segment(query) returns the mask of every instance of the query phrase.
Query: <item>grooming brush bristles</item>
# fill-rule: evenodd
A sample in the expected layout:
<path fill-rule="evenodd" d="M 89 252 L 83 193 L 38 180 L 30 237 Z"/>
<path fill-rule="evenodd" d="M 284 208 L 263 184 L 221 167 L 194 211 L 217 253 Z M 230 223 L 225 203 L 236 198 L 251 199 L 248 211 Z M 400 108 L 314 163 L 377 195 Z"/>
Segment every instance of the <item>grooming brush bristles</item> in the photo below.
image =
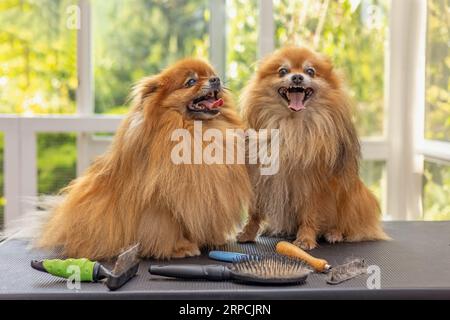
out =
<path fill-rule="evenodd" d="M 310 273 L 310 270 L 301 261 L 275 254 L 270 254 L 261 256 L 252 255 L 242 258 L 235 262 L 231 268 L 233 272 L 248 276 L 254 278 L 258 278 L 266 280 L 273 279 L 277 279 L 281 280 L 298 278 L 306 275 Z"/>
<path fill-rule="evenodd" d="M 113 270 L 112 271 L 113 274 L 117 275 L 121 274 L 132 266 L 137 263 L 139 259 L 138 258 L 139 244 L 136 244 L 132 246 L 123 251 L 118 257 Z"/>

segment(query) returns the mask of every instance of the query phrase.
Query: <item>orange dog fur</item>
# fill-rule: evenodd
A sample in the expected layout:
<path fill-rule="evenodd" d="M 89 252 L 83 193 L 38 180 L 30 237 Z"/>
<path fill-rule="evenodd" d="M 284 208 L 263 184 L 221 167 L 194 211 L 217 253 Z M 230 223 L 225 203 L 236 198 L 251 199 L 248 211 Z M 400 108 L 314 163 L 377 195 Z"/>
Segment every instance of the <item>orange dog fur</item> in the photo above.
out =
<path fill-rule="evenodd" d="M 249 212 L 249 219 L 244 229 L 238 236 L 238 241 L 245 242 L 254 241 L 262 223 L 267 220 L 266 232 L 270 234 L 295 235 L 296 239 L 294 243 L 304 249 L 311 249 L 315 247 L 317 238 L 323 235 L 328 242 L 388 239 L 379 222 L 380 210 L 377 200 L 359 178 L 360 146 L 354 125 L 351 120 L 350 102 L 343 87 L 343 82 L 334 70 L 329 59 L 306 48 L 286 47 L 267 57 L 260 65 L 259 69 L 245 90 L 242 101 L 243 116 L 249 128 L 258 129 L 280 129 L 280 171 L 273 176 L 261 176 L 254 166 L 249 168 L 255 194 L 255 198 Z"/>
<path fill-rule="evenodd" d="M 193 135 L 193 120 L 202 120 L 204 129 L 213 128 L 223 131 L 229 128 L 242 128 L 241 121 L 233 109 L 232 101 L 219 82 L 211 66 L 202 60 L 184 59 L 165 70 L 161 74 L 143 79 L 135 88 L 131 110 L 121 124 L 108 151 L 97 159 L 82 176 L 71 182 L 69 186 L 62 190 L 63 201 L 52 210 L 50 220 L 45 224 L 37 245 L 46 248 L 61 247 L 65 255 L 72 257 L 84 257 L 92 259 L 107 259 L 116 256 L 125 247 L 139 241 L 142 257 L 175 258 L 198 255 L 200 247 L 224 244 L 234 233 L 241 220 L 242 212 L 251 200 L 251 186 L 245 165 L 193 164 L 174 164 L 171 160 L 171 151 L 176 142 L 171 141 L 171 134 L 176 129 L 185 128 Z M 194 105 L 193 100 L 215 92 L 215 99 L 222 98 L 223 104 L 219 112 L 207 110 L 211 103 L 202 102 Z M 200 112 L 192 107 L 204 108 Z"/>

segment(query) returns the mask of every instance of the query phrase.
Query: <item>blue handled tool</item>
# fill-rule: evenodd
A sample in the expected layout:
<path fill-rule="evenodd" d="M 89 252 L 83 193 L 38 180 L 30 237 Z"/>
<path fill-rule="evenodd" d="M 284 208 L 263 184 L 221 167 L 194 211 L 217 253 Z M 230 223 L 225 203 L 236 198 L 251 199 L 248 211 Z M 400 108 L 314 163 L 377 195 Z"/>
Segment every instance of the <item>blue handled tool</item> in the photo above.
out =
<path fill-rule="evenodd" d="M 247 254 L 239 253 L 235 252 L 219 251 L 210 251 L 208 255 L 210 259 L 212 259 L 225 262 L 236 262 L 245 257 L 249 257 L 249 255 Z"/>

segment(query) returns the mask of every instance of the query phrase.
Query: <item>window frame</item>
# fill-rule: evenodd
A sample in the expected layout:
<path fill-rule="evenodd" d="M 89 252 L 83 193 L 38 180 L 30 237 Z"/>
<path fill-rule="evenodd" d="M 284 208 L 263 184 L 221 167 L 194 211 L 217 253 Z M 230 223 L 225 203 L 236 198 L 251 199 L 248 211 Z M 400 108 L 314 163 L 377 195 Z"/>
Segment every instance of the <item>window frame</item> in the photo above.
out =
<path fill-rule="evenodd" d="M 386 57 L 385 106 L 384 135 L 379 137 L 362 137 L 361 141 L 363 160 L 382 160 L 386 162 L 387 180 L 384 196 L 386 200 L 385 220 L 416 220 L 422 218 L 422 180 L 424 159 L 430 160 L 437 159 L 450 162 L 450 142 L 426 140 L 424 136 L 425 90 L 425 65 L 427 1 L 417 0 L 391 0 Z M 7 200 L 5 207 L 5 225 L 8 226 L 12 221 L 30 208 L 22 199 L 36 196 L 37 192 L 36 136 L 37 132 L 77 132 L 77 173 L 80 174 L 89 164 L 89 145 L 93 143 L 91 133 L 102 131 L 114 132 L 122 118 L 121 116 L 99 115 L 94 113 L 93 47 L 92 42 L 92 17 L 90 0 L 78 0 L 80 19 L 77 42 L 77 63 L 78 85 L 76 98 L 77 110 L 75 115 L 28 116 L 16 115 L 0 115 L 0 131 L 4 131 L 5 145 L 5 196 Z M 226 0 L 210 0 L 210 20 L 209 24 L 210 52 L 210 59 L 220 75 L 225 77 L 226 45 Z M 275 33 L 274 8 L 272 0 L 259 0 L 258 57 L 262 57 L 273 51 L 275 44 Z"/>

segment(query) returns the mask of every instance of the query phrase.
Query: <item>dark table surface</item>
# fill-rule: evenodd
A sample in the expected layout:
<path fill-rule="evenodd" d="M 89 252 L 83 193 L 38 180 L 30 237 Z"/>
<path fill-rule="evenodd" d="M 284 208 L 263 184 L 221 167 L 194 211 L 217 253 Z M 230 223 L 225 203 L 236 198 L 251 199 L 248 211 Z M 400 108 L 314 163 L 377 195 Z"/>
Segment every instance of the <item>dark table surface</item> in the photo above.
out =
<path fill-rule="evenodd" d="M 44 252 L 27 249 L 27 243 L 19 240 L 8 240 L 0 243 L 0 299 L 96 299 L 264 299 L 310 299 L 314 298 L 331 299 L 356 298 L 445 298 L 450 299 L 450 221 L 448 222 L 385 222 L 385 230 L 393 239 L 392 241 L 328 244 L 321 242 L 318 248 L 312 251 L 313 255 L 326 259 L 333 265 L 342 264 L 348 257 L 363 257 L 369 266 L 375 266 L 371 270 L 380 270 L 380 289 L 367 289 L 367 279 L 375 274 L 362 275 L 338 285 L 327 285 L 324 274 L 310 274 L 305 284 L 292 286 L 252 286 L 228 281 L 220 282 L 197 280 L 184 281 L 148 275 L 148 265 L 156 261 L 142 261 L 137 276 L 119 290 L 110 292 L 103 283 L 82 283 L 80 290 L 68 289 L 66 280 L 33 270 L 30 266 L 30 260 L 47 257 Z M 256 244 L 240 244 L 232 243 L 220 249 L 248 253 L 272 252 L 278 239 L 272 238 L 260 238 Z M 199 257 L 174 260 L 169 263 L 215 264 L 220 263 L 208 259 L 205 254 Z"/>

